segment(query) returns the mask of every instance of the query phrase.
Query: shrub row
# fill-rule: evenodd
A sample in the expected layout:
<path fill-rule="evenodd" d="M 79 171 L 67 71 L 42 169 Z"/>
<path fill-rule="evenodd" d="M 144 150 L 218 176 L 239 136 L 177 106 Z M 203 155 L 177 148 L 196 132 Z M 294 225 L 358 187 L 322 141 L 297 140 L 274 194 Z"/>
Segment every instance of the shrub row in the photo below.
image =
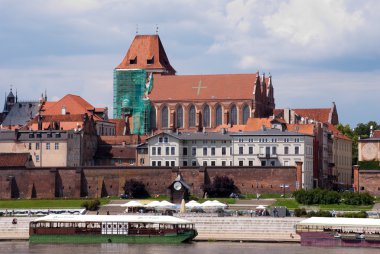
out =
<path fill-rule="evenodd" d="M 298 203 L 306 205 L 319 204 L 337 204 L 342 203 L 350 205 L 372 205 L 374 201 L 374 197 L 367 193 L 349 192 L 345 192 L 341 193 L 339 192 L 319 189 L 305 190 L 302 189 L 294 192 L 293 194 L 295 198 Z"/>
<path fill-rule="evenodd" d="M 90 211 L 94 211 L 98 210 L 100 203 L 101 202 L 97 199 L 93 200 L 87 200 L 83 202 L 82 202 L 81 206 L 86 208 L 86 209 Z"/>
<path fill-rule="evenodd" d="M 366 212 L 362 211 L 358 212 L 354 212 L 339 214 L 337 214 L 337 217 L 354 218 L 367 218 L 368 216 L 368 214 Z"/>
<path fill-rule="evenodd" d="M 326 211 L 320 210 L 316 212 L 314 211 L 307 212 L 305 208 L 298 208 L 294 210 L 294 215 L 297 217 L 332 217 L 332 214 L 328 211 Z"/>

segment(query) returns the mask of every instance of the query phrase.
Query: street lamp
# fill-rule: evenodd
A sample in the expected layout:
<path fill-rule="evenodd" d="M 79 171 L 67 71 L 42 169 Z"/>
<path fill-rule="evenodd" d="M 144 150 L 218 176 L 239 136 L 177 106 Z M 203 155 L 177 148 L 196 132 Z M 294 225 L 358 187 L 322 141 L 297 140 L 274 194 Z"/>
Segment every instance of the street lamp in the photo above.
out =
<path fill-rule="evenodd" d="M 287 184 L 281 184 L 280 187 L 283 188 L 283 198 L 285 198 L 285 194 L 286 188 L 289 188 L 289 185 Z"/>

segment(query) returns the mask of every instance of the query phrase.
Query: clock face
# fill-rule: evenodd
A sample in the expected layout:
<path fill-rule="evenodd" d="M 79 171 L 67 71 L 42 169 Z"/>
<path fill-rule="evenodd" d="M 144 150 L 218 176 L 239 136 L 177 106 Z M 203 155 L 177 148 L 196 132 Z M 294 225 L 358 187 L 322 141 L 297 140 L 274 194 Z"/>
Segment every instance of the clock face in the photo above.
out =
<path fill-rule="evenodd" d="M 174 189 L 178 191 L 182 188 L 182 184 L 179 182 L 175 182 L 173 188 L 174 186 Z"/>
<path fill-rule="evenodd" d="M 377 149 L 375 145 L 376 144 L 370 143 L 366 143 L 365 145 L 364 143 L 362 150 L 363 154 L 363 158 L 366 160 L 372 160 L 376 158 L 377 153 Z"/>

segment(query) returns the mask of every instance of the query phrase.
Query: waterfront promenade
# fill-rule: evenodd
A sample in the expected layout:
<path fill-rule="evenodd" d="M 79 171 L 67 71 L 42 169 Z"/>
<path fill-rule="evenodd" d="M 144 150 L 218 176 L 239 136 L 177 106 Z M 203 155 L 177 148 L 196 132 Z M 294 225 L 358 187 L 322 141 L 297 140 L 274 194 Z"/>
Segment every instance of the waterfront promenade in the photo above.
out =
<path fill-rule="evenodd" d="M 189 215 L 184 214 L 180 217 L 194 222 L 199 234 L 195 239 L 197 241 L 247 241 L 270 242 L 299 242 L 299 236 L 296 235 L 294 226 L 301 218 L 288 217 L 284 218 L 262 217 L 209 217 Z M 29 235 L 28 226 L 29 222 L 35 218 L 32 217 L 17 217 L 18 222 L 16 225 L 12 224 L 13 217 L 0 217 L 0 240 L 27 240 Z"/>

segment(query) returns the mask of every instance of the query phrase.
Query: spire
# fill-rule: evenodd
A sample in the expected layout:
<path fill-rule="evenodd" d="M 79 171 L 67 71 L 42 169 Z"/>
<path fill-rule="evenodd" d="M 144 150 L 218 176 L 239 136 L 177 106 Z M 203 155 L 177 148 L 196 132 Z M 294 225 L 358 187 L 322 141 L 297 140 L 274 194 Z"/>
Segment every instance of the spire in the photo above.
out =
<path fill-rule="evenodd" d="M 45 87 L 45 96 L 44 97 L 46 103 L 47 100 L 47 89 Z"/>
<path fill-rule="evenodd" d="M 16 96 L 15 101 L 17 104 L 18 101 L 17 88 L 16 89 Z"/>

